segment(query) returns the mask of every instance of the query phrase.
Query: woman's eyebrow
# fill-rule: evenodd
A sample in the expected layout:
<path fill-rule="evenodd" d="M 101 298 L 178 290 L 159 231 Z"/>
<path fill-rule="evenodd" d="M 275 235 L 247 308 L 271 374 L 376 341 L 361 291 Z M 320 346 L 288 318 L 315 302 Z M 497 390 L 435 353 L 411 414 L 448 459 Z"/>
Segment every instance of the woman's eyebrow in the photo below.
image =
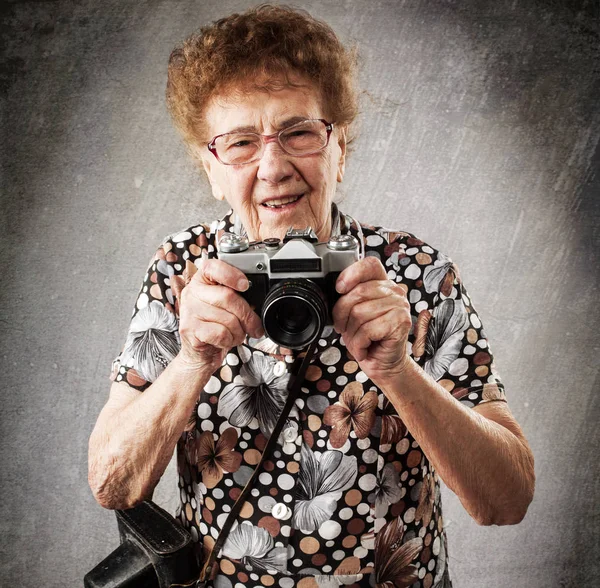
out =
<path fill-rule="evenodd" d="M 282 122 L 277 128 L 282 129 L 293 125 L 305 121 L 303 120 L 307 120 L 311 117 L 303 116 L 295 116 L 287 119 Z"/>
<path fill-rule="evenodd" d="M 288 127 L 308 119 L 304 116 L 295 116 L 286 119 L 277 125 L 277 128 L 280 130 Z M 252 125 L 243 125 L 234 128 L 226 133 L 240 133 L 247 132 L 258 133 L 256 127 Z"/>

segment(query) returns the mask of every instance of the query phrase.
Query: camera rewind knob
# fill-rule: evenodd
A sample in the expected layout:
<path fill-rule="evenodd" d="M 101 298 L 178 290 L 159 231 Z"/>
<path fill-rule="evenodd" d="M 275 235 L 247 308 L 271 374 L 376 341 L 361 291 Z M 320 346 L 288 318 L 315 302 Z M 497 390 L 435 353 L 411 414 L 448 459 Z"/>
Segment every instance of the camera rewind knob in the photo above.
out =
<path fill-rule="evenodd" d="M 225 253 L 236 253 L 241 252 L 249 248 L 249 240 L 247 236 L 242 236 L 231 233 L 224 233 L 219 242 L 219 250 Z"/>

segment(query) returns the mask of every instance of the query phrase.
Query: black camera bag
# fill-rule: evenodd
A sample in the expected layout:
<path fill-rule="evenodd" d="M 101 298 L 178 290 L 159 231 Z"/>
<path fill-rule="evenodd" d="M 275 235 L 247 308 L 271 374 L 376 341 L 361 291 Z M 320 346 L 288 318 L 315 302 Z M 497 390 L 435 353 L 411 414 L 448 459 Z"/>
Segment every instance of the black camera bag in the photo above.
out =
<path fill-rule="evenodd" d="M 121 545 L 84 577 L 84 588 L 162 588 L 194 586 L 200 572 L 200 567 L 194 555 L 192 537 L 170 514 L 150 501 L 144 501 L 132 509 L 116 510 Z"/>

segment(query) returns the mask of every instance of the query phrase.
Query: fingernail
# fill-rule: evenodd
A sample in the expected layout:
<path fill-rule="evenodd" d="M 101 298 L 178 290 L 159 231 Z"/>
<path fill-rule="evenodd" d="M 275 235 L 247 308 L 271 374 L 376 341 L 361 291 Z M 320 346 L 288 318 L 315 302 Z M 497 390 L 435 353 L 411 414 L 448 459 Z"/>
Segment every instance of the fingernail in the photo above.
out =
<path fill-rule="evenodd" d="M 238 291 L 245 291 L 249 288 L 249 283 L 247 279 L 246 278 L 242 278 L 237 282 L 237 287 Z"/>
<path fill-rule="evenodd" d="M 336 284 L 336 289 L 338 293 L 343 294 L 346 290 L 346 285 L 344 281 L 342 281 L 338 280 Z"/>

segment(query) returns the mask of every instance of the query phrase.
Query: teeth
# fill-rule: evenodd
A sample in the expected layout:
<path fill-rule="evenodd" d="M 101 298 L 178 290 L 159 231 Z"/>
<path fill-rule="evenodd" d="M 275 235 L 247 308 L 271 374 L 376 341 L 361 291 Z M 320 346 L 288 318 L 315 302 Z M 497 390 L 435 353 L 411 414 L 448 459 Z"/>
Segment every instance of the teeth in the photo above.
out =
<path fill-rule="evenodd" d="M 286 204 L 294 202 L 298 200 L 302 196 L 300 195 L 298 196 L 293 196 L 280 199 L 275 199 L 263 204 L 265 204 L 265 206 L 273 208 L 278 208 Z"/>

